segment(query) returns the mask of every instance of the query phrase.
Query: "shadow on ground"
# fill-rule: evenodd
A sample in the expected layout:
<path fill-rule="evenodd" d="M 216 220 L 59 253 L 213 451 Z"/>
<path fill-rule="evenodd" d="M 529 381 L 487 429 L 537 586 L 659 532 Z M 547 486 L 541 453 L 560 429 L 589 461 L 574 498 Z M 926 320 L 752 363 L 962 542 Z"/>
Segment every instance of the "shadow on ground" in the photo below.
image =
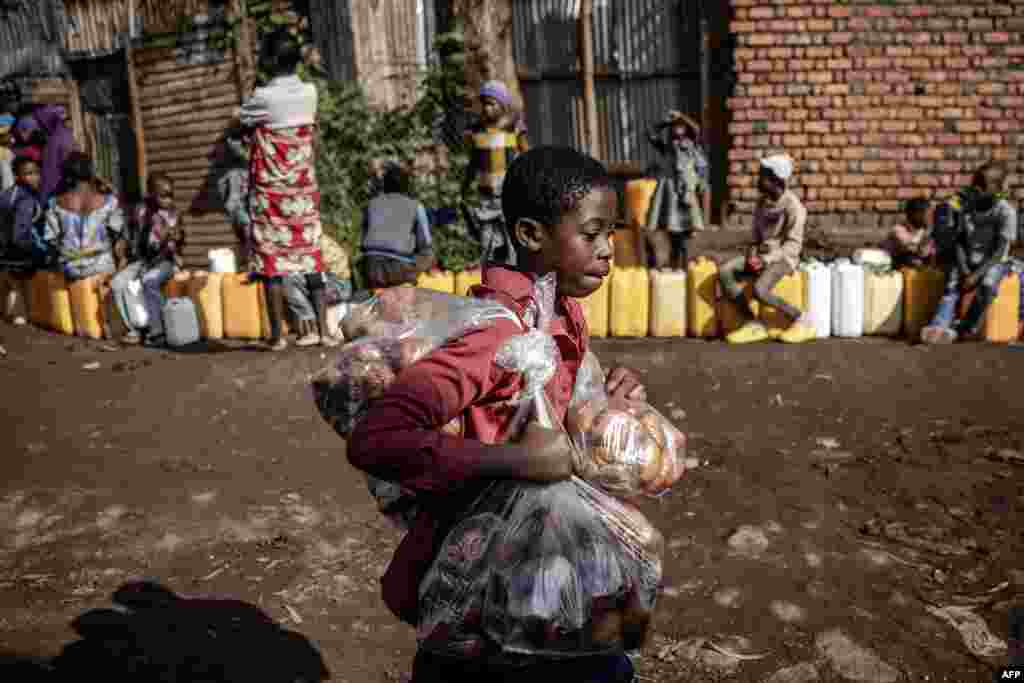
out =
<path fill-rule="evenodd" d="M 331 677 L 320 654 L 305 636 L 286 630 L 255 606 L 239 600 L 214 598 L 183 598 L 152 582 L 134 582 L 123 585 L 111 597 L 115 607 L 88 610 L 70 624 L 80 638 L 65 645 L 58 656 L 47 659 L 0 650 L 0 680 L 24 683 L 96 679 L 111 683 L 187 683 L 239 683 L 257 681 L 272 683 L 318 683 Z"/>

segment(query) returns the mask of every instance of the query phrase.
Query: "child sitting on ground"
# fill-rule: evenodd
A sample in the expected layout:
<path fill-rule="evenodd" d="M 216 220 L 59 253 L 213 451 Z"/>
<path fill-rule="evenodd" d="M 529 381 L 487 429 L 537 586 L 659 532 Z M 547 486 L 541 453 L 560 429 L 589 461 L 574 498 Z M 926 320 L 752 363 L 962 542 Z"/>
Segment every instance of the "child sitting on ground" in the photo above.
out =
<path fill-rule="evenodd" d="M 40 193 L 41 175 L 39 163 L 29 158 L 17 157 L 12 164 L 16 184 L 0 194 L 0 275 L 9 279 L 10 286 L 8 291 L 14 293 L 32 276 L 33 271 L 45 263 L 45 246 L 41 241 L 40 229 L 43 216 L 43 208 Z M 12 323 L 23 326 L 26 322 L 23 312 L 13 311 L 13 301 L 3 301 L 3 316 L 12 316 Z"/>
<path fill-rule="evenodd" d="M 936 259 L 935 243 L 931 235 L 930 220 L 931 206 L 927 199 L 918 198 L 908 201 L 905 208 L 905 222 L 893 226 L 889 236 L 882 246 L 891 255 L 893 268 L 918 267 L 934 264 Z"/>
<path fill-rule="evenodd" d="M 383 162 L 380 178 L 374 183 L 376 193 L 370 201 L 364 213 L 362 236 L 363 269 L 367 288 L 374 289 L 417 283 L 418 274 L 432 267 L 435 262 L 429 221 L 425 208 L 413 195 L 409 176 L 396 161 Z"/>
<path fill-rule="evenodd" d="M 942 344 L 955 342 L 961 336 L 972 334 L 997 294 L 1002 279 L 1010 273 L 1009 250 L 1018 230 L 1016 209 L 1008 202 L 1003 191 L 1006 178 L 1006 168 L 994 163 L 986 163 L 975 172 L 971 185 L 946 202 L 936 214 L 936 233 L 949 236 L 950 246 L 945 251 L 952 252 L 945 262 L 946 276 L 945 290 L 933 320 L 921 333 L 922 342 L 929 344 Z M 978 291 L 962 320 L 954 320 L 961 296 L 972 290 Z"/>
<path fill-rule="evenodd" d="M 465 135 L 469 158 L 462 188 L 463 211 L 472 234 L 481 242 L 481 263 L 500 263 L 506 265 L 515 265 L 516 251 L 512 244 L 509 231 L 502 218 L 502 187 L 506 170 L 518 155 L 526 151 L 528 147 L 525 128 L 521 117 L 513 110 L 514 102 L 511 94 L 505 85 L 498 81 L 489 81 L 483 84 L 480 93 L 481 116 L 479 123 L 470 128 Z M 466 204 L 468 193 L 475 181 L 479 196 L 478 205 L 472 209 Z"/>
<path fill-rule="evenodd" d="M 521 434 L 508 434 L 516 410 L 508 404 L 520 387 L 518 375 L 494 362 L 496 353 L 510 337 L 521 334 L 520 324 L 503 320 L 445 345 L 402 372 L 381 398 L 375 401 L 350 436 L 348 458 L 358 468 L 423 495 L 424 507 L 399 547 L 383 580 L 384 600 L 396 615 L 410 623 L 418 622 L 418 586 L 440 541 L 449 532 L 461 501 L 471 500 L 495 478 L 546 482 L 567 479 L 572 471 L 572 447 L 564 432 L 530 423 Z M 536 278 L 555 271 L 557 277 L 556 319 L 549 328 L 561 351 L 555 374 L 545 389 L 555 422 L 564 422 L 576 376 L 589 345 L 586 321 L 577 299 L 595 293 L 609 273 L 612 255 L 611 236 L 618 219 L 617 194 L 604 166 L 570 148 L 541 147 L 524 154 L 509 167 L 502 201 L 518 264 L 515 268 L 493 264 L 483 270 L 483 284 L 470 291 L 472 296 L 501 302 L 521 317 L 534 308 L 533 289 Z M 524 669 L 506 670 L 493 652 L 475 652 L 464 659 L 450 659 L 421 648 L 413 665 L 413 683 L 455 683 L 495 679 L 506 683 L 543 680 L 629 682 L 634 677 L 631 662 L 624 654 L 555 661 L 534 658 Z M 635 374 L 620 367 L 610 373 L 606 385 L 612 397 L 642 399 L 646 395 Z M 463 437 L 446 434 L 440 428 L 461 415 Z"/>
<path fill-rule="evenodd" d="M 118 262 L 132 261 L 113 278 L 111 286 L 116 304 L 128 331 L 121 341 L 127 344 L 139 344 L 145 334 L 147 344 L 162 345 L 164 337 L 162 319 L 163 298 L 161 288 L 182 265 L 181 255 L 184 244 L 184 234 L 179 216 L 174 204 L 174 189 L 172 181 L 166 174 L 156 173 L 149 178 L 149 192 L 143 203 L 135 209 L 129 238 L 117 244 Z M 128 285 L 140 280 L 144 304 L 147 312 L 148 326 L 144 328 L 134 326 L 128 308 L 131 301 Z"/>
<path fill-rule="evenodd" d="M 793 192 L 786 188 L 793 171 L 793 161 L 787 155 L 774 155 L 762 159 L 758 180 L 759 199 L 753 216 L 753 231 L 754 243 L 749 247 L 745 256 L 737 256 L 720 267 L 720 281 L 725 296 L 736 305 L 742 315 L 748 322 L 727 336 L 727 341 L 734 344 L 758 342 L 769 338 L 768 329 L 757 321 L 739 281 L 755 279 L 754 296 L 760 303 L 774 307 L 794 322 L 781 335 L 779 340 L 789 343 L 800 343 L 814 338 L 815 333 L 806 316 L 801 310 L 773 294 L 773 289 L 782 278 L 794 272 L 799 262 L 803 244 L 807 210 Z"/>
<path fill-rule="evenodd" d="M 709 204 L 707 159 L 698 144 L 700 128 L 690 117 L 675 110 L 669 112 L 665 120 L 648 132 L 648 140 L 667 160 L 670 170 L 668 176 L 660 178 L 648 214 L 646 228 L 647 238 L 654 255 L 655 267 L 662 270 L 685 270 L 687 258 L 687 241 L 695 232 L 704 230 Z M 666 127 L 670 131 L 667 141 L 663 132 Z"/>

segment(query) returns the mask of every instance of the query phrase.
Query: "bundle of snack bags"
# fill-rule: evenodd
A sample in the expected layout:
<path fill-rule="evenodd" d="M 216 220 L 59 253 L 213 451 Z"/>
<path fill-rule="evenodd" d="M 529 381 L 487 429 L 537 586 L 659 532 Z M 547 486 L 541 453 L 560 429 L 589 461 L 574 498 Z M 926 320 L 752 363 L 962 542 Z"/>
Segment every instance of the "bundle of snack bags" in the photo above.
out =
<path fill-rule="evenodd" d="M 610 399 L 604 391 L 604 375 L 595 356 L 588 354 L 579 372 L 566 424 L 576 448 L 573 478 L 553 484 L 493 481 L 457 518 L 420 585 L 419 646 L 445 654 L 471 654 L 480 649 L 495 648 L 508 655 L 571 656 L 638 647 L 650 621 L 662 576 L 663 537 L 631 503 L 644 496 L 662 496 L 684 473 L 686 438 L 674 425 L 645 402 Z M 394 288 L 354 307 L 342 325 L 350 342 L 314 381 L 314 393 L 322 416 L 346 437 L 374 398 L 379 397 L 401 371 L 452 339 L 499 319 L 520 320 L 512 312 L 494 302 L 411 288 Z M 553 275 L 538 280 L 533 298 L 537 305 L 520 335 L 512 338 L 497 355 L 496 362 L 524 377 L 519 423 L 532 419 L 554 429 L 544 388 L 558 362 L 558 350 L 546 328 L 553 317 L 556 284 Z M 383 512 L 405 528 L 414 519 L 419 506 L 431 503 L 396 484 L 369 477 L 369 486 Z"/>

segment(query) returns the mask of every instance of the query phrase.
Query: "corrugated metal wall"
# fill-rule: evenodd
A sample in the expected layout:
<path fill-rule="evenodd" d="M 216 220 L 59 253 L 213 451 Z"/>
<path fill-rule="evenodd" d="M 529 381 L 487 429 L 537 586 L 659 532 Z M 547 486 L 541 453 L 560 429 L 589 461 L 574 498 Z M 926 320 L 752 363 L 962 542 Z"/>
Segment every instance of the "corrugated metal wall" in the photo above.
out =
<path fill-rule="evenodd" d="M 127 0 L 64 0 L 68 29 L 64 35 L 63 45 L 72 58 L 105 56 L 124 49 L 129 31 L 129 11 Z"/>
<path fill-rule="evenodd" d="M 354 80 L 356 72 L 352 21 L 349 0 L 310 0 L 310 18 L 314 41 L 322 56 L 325 68 L 331 80 L 346 82 Z"/>
<path fill-rule="evenodd" d="M 310 0 L 310 11 L 315 43 L 323 56 L 327 72 L 332 80 L 346 82 L 357 80 L 364 85 L 374 102 L 385 107 L 393 107 L 409 102 L 414 94 L 418 72 L 433 58 L 434 37 L 438 30 L 438 7 L 435 0 L 384 0 L 375 4 L 358 0 Z"/>
<path fill-rule="evenodd" d="M 662 118 L 668 109 L 678 109 L 700 118 L 699 22 L 698 3 L 693 0 L 594 0 L 595 75 L 600 131 L 600 155 L 605 162 L 638 162 L 646 166 L 657 155 L 644 139 L 645 128 Z M 580 0 L 513 0 L 513 41 L 532 144 L 560 144 L 583 147 L 582 84 L 577 65 L 577 22 Z"/>
<path fill-rule="evenodd" d="M 33 76 L 37 77 L 54 76 L 64 73 L 65 67 L 60 50 L 60 35 L 65 25 L 64 7 L 61 0 L 36 0 L 32 2 L 23 2 L 17 9 L 0 11 L 0 78 Z"/>

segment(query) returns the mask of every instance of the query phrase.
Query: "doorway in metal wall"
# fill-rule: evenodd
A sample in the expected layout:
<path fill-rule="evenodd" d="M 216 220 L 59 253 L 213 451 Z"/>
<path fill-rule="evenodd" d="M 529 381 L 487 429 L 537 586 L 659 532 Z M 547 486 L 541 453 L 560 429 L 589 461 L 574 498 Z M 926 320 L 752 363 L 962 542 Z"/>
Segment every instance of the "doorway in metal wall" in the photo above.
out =
<path fill-rule="evenodd" d="M 138 200 L 143 193 L 137 163 L 135 136 L 131 123 L 127 66 L 124 53 L 119 52 L 108 56 L 76 60 L 70 63 L 73 78 L 77 81 L 82 107 L 86 150 L 94 159 L 98 176 L 110 181 L 118 194 L 132 200 Z"/>
<path fill-rule="evenodd" d="M 727 3 L 702 0 L 594 0 L 592 29 L 594 38 L 595 92 L 599 124 L 599 158 L 629 175 L 641 172 L 657 159 L 657 152 L 646 141 L 644 132 L 670 109 L 682 110 L 704 125 L 704 143 L 713 166 L 727 163 L 716 148 L 725 144 L 718 112 L 724 110 L 725 91 L 718 80 L 724 67 L 721 55 L 715 56 L 715 50 L 723 48 L 722 21 L 727 35 Z M 566 145 L 583 148 L 586 140 L 578 21 L 580 6 L 579 0 L 513 0 L 513 47 L 532 143 Z M 727 168 L 712 168 L 713 208 L 721 202 Z M 712 104 L 715 97 L 722 98 L 722 107 Z"/>

